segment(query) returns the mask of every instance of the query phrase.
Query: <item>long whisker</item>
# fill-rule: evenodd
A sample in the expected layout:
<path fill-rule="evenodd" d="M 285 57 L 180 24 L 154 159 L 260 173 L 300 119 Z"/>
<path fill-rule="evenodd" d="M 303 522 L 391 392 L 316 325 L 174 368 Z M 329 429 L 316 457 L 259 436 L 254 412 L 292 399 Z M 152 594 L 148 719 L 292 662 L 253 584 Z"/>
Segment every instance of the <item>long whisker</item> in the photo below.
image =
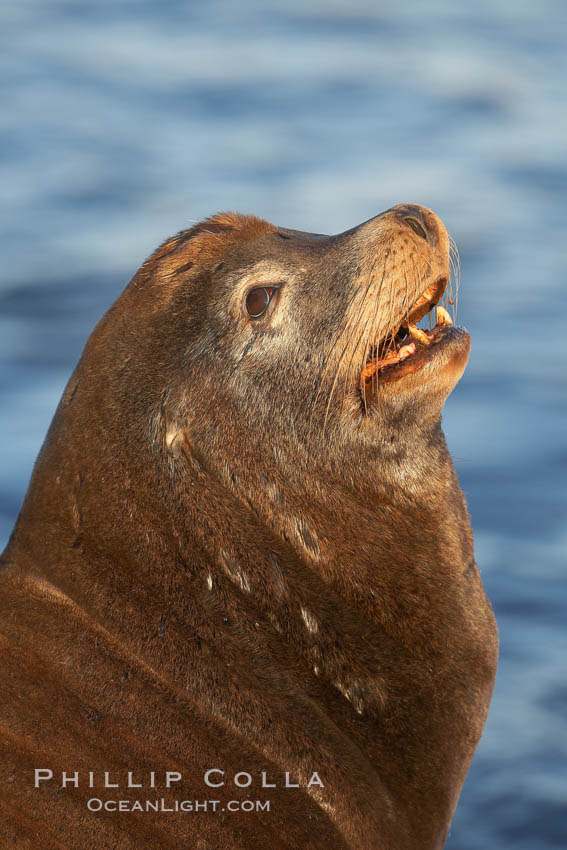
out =
<path fill-rule="evenodd" d="M 456 318 L 458 307 L 458 296 L 460 284 L 461 269 L 461 265 L 459 251 L 456 242 L 451 234 L 449 234 L 450 256 L 451 269 L 452 271 L 455 283 L 455 293 L 453 297 L 454 301 L 454 318 Z"/>
<path fill-rule="evenodd" d="M 378 295 L 376 299 L 374 315 L 372 320 L 371 333 L 368 339 L 365 353 L 365 357 L 362 366 L 363 369 L 367 361 L 369 346 L 371 342 L 376 351 L 376 356 L 378 355 L 379 337 L 378 338 L 379 322 L 379 313 L 381 301 L 381 293 L 386 275 L 386 263 L 384 263 L 383 275 L 380 284 Z M 377 394 L 378 388 L 378 371 L 376 368 L 371 377 L 371 389 L 373 396 Z"/>
<path fill-rule="evenodd" d="M 346 341 L 338 363 L 336 369 L 335 374 L 327 402 L 323 426 L 323 434 L 325 429 L 332 400 L 339 376 L 342 370 L 343 362 L 349 348 L 355 328 L 359 325 L 363 314 L 367 297 L 373 282 L 373 274 L 369 273 L 368 282 L 365 291 L 359 302 L 359 309 L 354 321 L 350 321 L 347 326 L 346 333 Z M 357 345 L 361 337 L 360 336 Z"/>
<path fill-rule="evenodd" d="M 376 257 L 369 271 L 369 278 L 370 284 L 366 289 L 364 296 L 359 305 L 359 314 L 355 323 L 353 323 L 353 327 L 360 327 L 360 322 L 366 311 L 366 302 L 368 298 L 375 281 L 375 272 L 377 263 Z M 361 340 L 364 337 L 368 323 L 368 319 L 363 326 L 360 332 L 356 342 L 351 348 L 351 355 L 347 366 L 344 371 L 344 378 L 345 392 L 348 392 L 348 383 L 352 366 L 353 359 L 355 355 Z"/>
<path fill-rule="evenodd" d="M 341 332 L 337 332 L 336 336 L 328 356 L 321 370 L 317 379 L 317 390 L 311 406 L 311 414 L 310 418 L 308 436 L 310 436 L 316 404 L 321 394 L 325 377 L 333 362 L 333 355 L 341 339 L 346 338 L 345 345 L 339 359 L 341 360 L 345 349 L 348 345 L 348 331 L 349 323 L 347 321 Z"/>
<path fill-rule="evenodd" d="M 386 264 L 384 263 L 381 280 L 374 298 L 374 315 L 368 318 L 359 337 L 355 346 L 353 347 L 350 360 L 346 372 L 350 375 L 352 368 L 353 361 L 359 348 L 360 341 L 365 337 L 366 339 L 362 360 L 359 366 L 359 373 L 361 373 L 368 360 L 370 349 L 374 343 L 375 332 L 374 323 L 380 308 L 382 288 L 386 274 Z M 375 375 L 371 376 L 372 388 L 374 391 L 374 379 Z M 366 331 L 370 325 L 370 332 Z M 364 397 L 363 401 L 366 406 L 366 401 Z"/>

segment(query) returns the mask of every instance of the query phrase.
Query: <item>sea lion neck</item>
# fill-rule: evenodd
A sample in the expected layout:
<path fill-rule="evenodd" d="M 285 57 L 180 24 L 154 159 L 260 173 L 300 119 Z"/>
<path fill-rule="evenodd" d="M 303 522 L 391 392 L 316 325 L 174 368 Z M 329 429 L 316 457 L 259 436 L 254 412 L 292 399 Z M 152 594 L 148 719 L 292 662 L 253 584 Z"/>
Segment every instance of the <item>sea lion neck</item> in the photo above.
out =
<path fill-rule="evenodd" d="M 302 446 L 291 429 L 289 433 L 237 429 L 231 434 L 209 426 L 171 433 L 169 440 L 170 464 L 177 485 L 180 504 L 193 504 L 206 492 L 205 505 L 214 490 L 219 503 L 239 505 L 239 509 L 251 514 L 263 533 L 274 533 L 276 539 L 291 547 L 316 569 L 336 568 L 343 562 L 345 546 L 362 535 L 365 544 L 356 557 L 350 554 L 350 576 L 356 585 L 359 567 L 362 588 L 369 559 L 378 557 L 389 546 L 387 526 L 397 522 L 411 534 L 411 527 L 419 528 L 430 516 L 431 540 L 435 539 L 435 527 L 455 521 L 454 505 L 460 505 L 459 526 L 466 529 L 464 505 L 439 421 L 425 427 L 407 428 L 408 434 L 399 439 L 394 421 L 378 440 L 359 434 L 347 441 L 332 434 L 321 435 L 317 441 Z M 383 512 L 388 524 L 376 522 L 376 511 Z M 467 532 L 463 531 L 462 545 L 468 546 Z M 228 530 L 224 525 L 223 538 L 227 540 Z M 215 522 L 209 518 L 211 531 Z"/>

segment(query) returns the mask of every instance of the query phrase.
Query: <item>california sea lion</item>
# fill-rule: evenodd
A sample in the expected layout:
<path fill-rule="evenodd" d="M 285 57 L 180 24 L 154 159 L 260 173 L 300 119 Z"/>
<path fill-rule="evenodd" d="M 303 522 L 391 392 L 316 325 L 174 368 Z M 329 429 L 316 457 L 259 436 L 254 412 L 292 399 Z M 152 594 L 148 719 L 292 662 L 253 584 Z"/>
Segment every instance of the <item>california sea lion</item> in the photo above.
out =
<path fill-rule="evenodd" d="M 1 757 L 0 832 L 3 847 L 136 848 L 431 850 L 442 848 L 461 787 L 484 723 L 495 675 L 497 644 L 494 620 L 474 560 L 468 515 L 440 426 L 442 405 L 467 364 L 470 337 L 439 307 L 436 326 L 426 333 L 414 324 L 440 300 L 449 278 L 449 241 L 442 222 L 425 207 L 398 206 L 345 233 L 331 237 L 281 229 L 254 217 L 220 214 L 166 241 L 149 259 L 95 329 L 62 399 L 39 457 L 16 528 L 2 559 Z"/>

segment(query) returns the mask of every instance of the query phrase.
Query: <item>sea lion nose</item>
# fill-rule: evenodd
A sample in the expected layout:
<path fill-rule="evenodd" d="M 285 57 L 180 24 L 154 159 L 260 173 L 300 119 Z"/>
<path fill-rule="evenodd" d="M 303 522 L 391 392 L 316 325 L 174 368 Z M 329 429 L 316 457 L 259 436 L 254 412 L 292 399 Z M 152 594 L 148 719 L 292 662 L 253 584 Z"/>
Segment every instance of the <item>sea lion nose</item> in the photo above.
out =
<path fill-rule="evenodd" d="M 444 228 L 438 216 L 430 210 L 423 206 L 410 204 L 404 204 L 391 208 L 390 212 L 395 214 L 397 218 L 404 222 L 412 231 L 432 245 L 437 245 L 441 229 Z"/>

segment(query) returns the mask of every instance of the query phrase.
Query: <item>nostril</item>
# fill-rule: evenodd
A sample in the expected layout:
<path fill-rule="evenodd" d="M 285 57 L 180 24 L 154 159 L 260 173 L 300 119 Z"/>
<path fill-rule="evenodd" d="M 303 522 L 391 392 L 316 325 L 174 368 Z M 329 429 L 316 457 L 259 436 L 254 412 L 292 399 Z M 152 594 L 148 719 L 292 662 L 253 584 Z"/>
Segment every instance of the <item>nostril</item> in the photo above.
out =
<path fill-rule="evenodd" d="M 416 204 L 404 204 L 397 207 L 393 208 L 398 218 L 410 227 L 416 235 L 428 242 L 431 246 L 436 246 L 438 242 L 440 231 L 440 225 L 439 220 L 436 215 L 426 208 Z"/>
<path fill-rule="evenodd" d="M 403 219 L 411 228 L 416 234 L 427 241 L 427 233 L 422 223 L 416 218 L 412 216 L 404 216 Z"/>

